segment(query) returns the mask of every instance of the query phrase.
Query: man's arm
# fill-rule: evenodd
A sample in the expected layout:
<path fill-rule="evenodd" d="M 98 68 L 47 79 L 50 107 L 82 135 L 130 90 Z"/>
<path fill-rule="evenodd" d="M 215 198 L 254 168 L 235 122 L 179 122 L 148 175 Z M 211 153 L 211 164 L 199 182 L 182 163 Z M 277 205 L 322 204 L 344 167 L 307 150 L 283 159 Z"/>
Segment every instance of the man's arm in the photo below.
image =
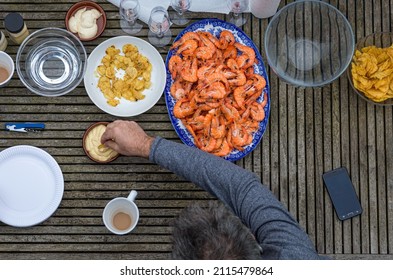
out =
<path fill-rule="evenodd" d="M 199 186 L 217 197 L 233 210 L 236 215 L 249 227 L 263 248 L 265 257 L 299 259 L 305 258 L 310 259 L 319 258 L 309 237 L 300 227 L 296 221 L 268 189 L 261 184 L 257 176 L 232 163 L 194 148 L 166 140 L 162 138 L 156 138 L 152 144 L 149 159 Z"/>

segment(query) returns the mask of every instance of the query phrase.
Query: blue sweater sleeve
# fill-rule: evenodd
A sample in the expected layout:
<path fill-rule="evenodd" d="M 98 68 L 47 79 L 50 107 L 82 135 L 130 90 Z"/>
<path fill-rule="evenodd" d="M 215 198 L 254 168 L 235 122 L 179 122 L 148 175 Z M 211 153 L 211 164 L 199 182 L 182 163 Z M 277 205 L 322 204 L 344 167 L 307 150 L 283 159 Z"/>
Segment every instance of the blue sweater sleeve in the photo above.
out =
<path fill-rule="evenodd" d="M 197 149 L 157 137 L 154 141 L 151 149 L 149 158 L 153 162 L 192 182 L 215 196 L 226 204 L 251 230 L 256 237 L 263 250 L 263 258 L 268 259 L 319 259 L 320 257 L 315 250 L 314 246 L 306 233 L 284 207 L 266 187 L 261 184 L 259 178 L 254 174 L 230 162 Z"/>

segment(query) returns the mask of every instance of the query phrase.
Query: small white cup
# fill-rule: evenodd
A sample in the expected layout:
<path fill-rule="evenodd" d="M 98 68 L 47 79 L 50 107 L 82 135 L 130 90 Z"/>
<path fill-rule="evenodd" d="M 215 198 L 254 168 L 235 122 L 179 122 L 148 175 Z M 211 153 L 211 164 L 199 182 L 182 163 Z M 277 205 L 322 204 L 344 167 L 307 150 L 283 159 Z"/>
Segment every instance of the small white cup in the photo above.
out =
<path fill-rule="evenodd" d="M 132 231 L 138 223 L 139 217 L 139 211 L 137 206 L 134 202 L 137 195 L 137 191 L 132 190 L 127 198 L 123 197 L 119 197 L 115 198 L 108 202 L 104 209 L 103 214 L 103 219 L 104 223 L 108 230 L 115 234 L 119 235 L 123 235 L 128 233 Z M 128 220 L 130 217 L 130 221 Z"/>
<path fill-rule="evenodd" d="M 8 84 L 12 77 L 15 69 L 15 67 L 13 59 L 6 53 L 2 51 L 0 51 L 0 67 L 5 69 L 8 73 L 9 74 L 7 79 L 1 82 L 0 83 L 0 88 L 3 87 L 4 87 Z"/>

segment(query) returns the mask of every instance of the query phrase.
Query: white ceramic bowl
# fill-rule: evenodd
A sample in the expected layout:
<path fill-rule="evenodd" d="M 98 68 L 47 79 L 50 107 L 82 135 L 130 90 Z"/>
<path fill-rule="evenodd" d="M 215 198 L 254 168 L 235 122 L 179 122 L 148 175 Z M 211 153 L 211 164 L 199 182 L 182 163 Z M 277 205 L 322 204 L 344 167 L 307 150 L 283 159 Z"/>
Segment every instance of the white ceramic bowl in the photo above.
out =
<path fill-rule="evenodd" d="M 4 81 L 0 82 L 0 87 L 4 87 L 8 84 L 12 77 L 15 69 L 15 67 L 13 59 L 6 53 L 2 51 L 0 51 L 0 67 L 5 69 L 8 73 L 8 79 L 7 77 Z"/>

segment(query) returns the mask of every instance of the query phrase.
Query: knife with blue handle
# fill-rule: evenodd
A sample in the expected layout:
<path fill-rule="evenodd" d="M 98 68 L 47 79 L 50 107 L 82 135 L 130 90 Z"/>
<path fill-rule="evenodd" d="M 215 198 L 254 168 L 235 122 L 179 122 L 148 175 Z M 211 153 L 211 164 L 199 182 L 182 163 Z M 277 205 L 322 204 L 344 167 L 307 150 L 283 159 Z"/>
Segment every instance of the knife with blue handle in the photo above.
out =
<path fill-rule="evenodd" d="M 5 129 L 11 131 L 21 132 L 38 131 L 45 129 L 45 124 L 43 123 L 29 123 L 25 122 L 27 123 L 5 123 Z"/>

